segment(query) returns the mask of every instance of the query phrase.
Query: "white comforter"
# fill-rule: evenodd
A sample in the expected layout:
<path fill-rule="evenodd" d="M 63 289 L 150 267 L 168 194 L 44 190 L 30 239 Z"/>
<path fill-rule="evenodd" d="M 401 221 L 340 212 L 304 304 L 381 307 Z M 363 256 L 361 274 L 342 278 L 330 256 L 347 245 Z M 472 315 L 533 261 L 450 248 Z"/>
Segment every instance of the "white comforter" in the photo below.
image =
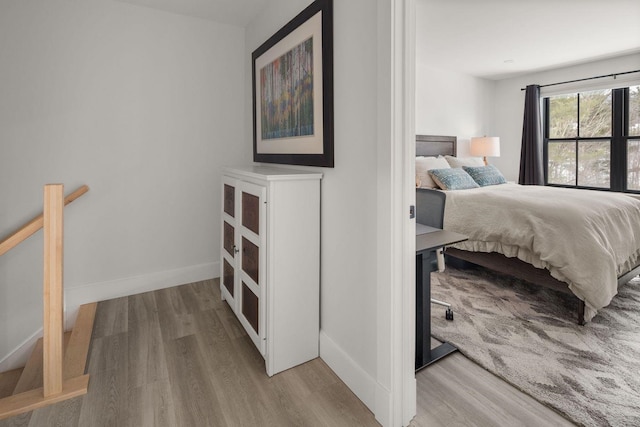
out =
<path fill-rule="evenodd" d="M 547 268 L 553 277 L 568 284 L 572 292 L 585 302 L 585 321 L 591 320 L 598 310 L 608 305 L 617 292 L 617 278 L 640 263 L 640 200 L 618 193 L 536 186 L 521 186 L 514 183 L 465 190 L 447 191 L 444 228 L 467 235 L 469 240 L 454 246 L 462 250 L 484 252 L 499 252 L 508 257 L 516 257 L 539 268 Z"/>

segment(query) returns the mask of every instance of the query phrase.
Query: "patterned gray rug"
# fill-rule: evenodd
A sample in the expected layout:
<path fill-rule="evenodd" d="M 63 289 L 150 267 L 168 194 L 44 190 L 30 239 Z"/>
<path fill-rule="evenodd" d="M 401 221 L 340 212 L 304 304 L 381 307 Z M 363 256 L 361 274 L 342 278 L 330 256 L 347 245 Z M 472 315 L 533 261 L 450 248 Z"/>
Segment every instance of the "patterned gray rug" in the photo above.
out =
<path fill-rule="evenodd" d="M 455 344 L 464 355 L 538 400 L 564 414 L 578 424 L 589 426 L 640 426 L 640 278 L 622 287 L 610 306 L 605 308 L 588 325 L 580 326 L 576 323 L 576 303 L 561 293 L 537 287 L 484 269 L 460 270 L 448 266 L 445 273 L 432 273 L 432 297 L 452 303 L 455 316 L 452 322 L 444 319 L 444 309 L 433 305 L 432 324 L 433 337 Z"/>

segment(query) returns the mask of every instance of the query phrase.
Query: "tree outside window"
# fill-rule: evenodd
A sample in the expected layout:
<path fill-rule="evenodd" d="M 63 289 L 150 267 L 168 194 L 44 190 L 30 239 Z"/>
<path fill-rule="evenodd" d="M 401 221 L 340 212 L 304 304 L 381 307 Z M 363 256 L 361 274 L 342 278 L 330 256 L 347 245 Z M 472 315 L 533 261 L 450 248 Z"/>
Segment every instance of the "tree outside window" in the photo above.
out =
<path fill-rule="evenodd" d="M 640 85 L 629 88 L 629 127 L 628 136 L 637 138 L 628 140 L 627 149 L 627 188 L 630 190 L 640 191 Z"/>
<path fill-rule="evenodd" d="M 617 190 L 640 191 L 640 85 L 627 88 L 588 91 L 545 98 L 545 138 L 547 183 L 553 185 Z M 620 160 L 613 164 L 614 155 L 624 159 L 626 170 Z M 623 103 L 614 103 L 614 96 L 623 99 Z M 623 122 L 628 123 L 628 127 L 622 126 Z M 621 189 L 618 183 L 625 182 Z"/>

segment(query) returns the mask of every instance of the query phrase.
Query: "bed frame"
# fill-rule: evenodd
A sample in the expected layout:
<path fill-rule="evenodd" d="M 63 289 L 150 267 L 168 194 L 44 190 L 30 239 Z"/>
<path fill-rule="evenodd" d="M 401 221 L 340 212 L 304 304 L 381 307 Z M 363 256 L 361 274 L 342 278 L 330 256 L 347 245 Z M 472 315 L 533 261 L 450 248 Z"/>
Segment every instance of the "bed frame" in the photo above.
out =
<path fill-rule="evenodd" d="M 516 258 L 510 258 L 495 252 L 488 253 L 478 252 L 471 252 L 453 248 L 447 248 L 445 253 L 448 259 L 453 258 L 454 263 L 461 266 L 465 263 L 470 263 L 538 285 L 544 286 L 570 295 L 577 300 L 578 322 L 581 326 L 585 324 L 584 317 L 585 303 L 573 294 L 566 283 L 553 278 L 547 269 L 540 269 Z M 455 156 L 457 152 L 457 138 L 453 136 L 442 136 L 416 135 L 416 156 L 427 156 L 450 155 Z M 435 206 L 437 202 L 434 193 L 438 190 L 416 188 L 416 204 L 422 207 L 424 213 L 424 207 Z M 634 269 L 618 278 L 618 286 L 625 284 L 640 273 L 640 264 Z M 418 209 L 418 217 L 421 213 L 421 209 Z M 420 222 L 419 216 L 416 222 Z"/>

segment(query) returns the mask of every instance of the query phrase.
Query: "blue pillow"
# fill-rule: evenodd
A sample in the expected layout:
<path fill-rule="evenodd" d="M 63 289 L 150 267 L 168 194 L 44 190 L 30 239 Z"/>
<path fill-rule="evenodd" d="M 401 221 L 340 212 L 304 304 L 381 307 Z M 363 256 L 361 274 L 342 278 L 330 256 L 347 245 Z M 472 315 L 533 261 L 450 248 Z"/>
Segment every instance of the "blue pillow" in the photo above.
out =
<path fill-rule="evenodd" d="M 443 190 L 456 190 L 474 188 L 478 188 L 479 186 L 467 172 L 460 168 L 448 168 L 444 169 L 437 169 L 429 170 L 429 173 L 436 184 Z"/>
<path fill-rule="evenodd" d="M 506 180 L 499 170 L 493 165 L 487 165 L 485 166 L 475 167 L 471 167 L 463 166 L 463 168 L 473 179 L 479 186 L 487 186 L 492 185 L 505 184 Z"/>

